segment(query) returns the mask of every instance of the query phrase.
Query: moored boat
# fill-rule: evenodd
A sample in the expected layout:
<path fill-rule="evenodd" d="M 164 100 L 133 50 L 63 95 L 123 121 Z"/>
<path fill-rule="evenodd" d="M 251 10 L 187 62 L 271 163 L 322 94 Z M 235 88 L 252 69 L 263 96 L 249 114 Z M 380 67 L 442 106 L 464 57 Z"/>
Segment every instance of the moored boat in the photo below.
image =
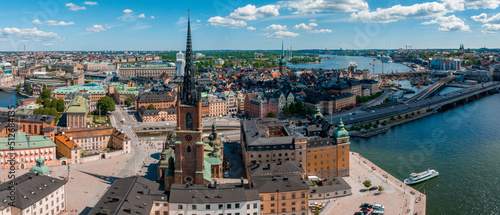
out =
<path fill-rule="evenodd" d="M 416 184 L 421 182 L 426 181 L 439 175 L 439 172 L 432 170 L 429 169 L 429 170 L 419 173 L 411 173 L 409 178 L 405 179 L 404 182 L 405 184 L 409 185 Z"/>

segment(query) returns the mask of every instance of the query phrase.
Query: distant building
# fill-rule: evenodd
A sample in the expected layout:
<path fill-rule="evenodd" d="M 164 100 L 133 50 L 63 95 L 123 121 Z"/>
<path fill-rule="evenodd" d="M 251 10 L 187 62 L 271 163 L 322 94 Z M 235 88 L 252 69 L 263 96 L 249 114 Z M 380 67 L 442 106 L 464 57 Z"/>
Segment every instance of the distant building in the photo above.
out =
<path fill-rule="evenodd" d="M 110 97 L 113 97 L 118 104 L 123 105 L 125 104 L 125 100 L 128 98 L 132 99 L 133 102 L 135 98 L 140 92 L 141 88 L 132 86 L 130 86 L 117 82 L 112 82 L 108 84 L 108 93 Z"/>
<path fill-rule="evenodd" d="M 67 196 L 66 191 L 66 181 L 58 178 L 43 175 L 32 172 L 28 172 L 4 183 L 0 184 L 0 214 L 10 215 L 39 214 L 60 214 L 66 211 Z M 8 198 L 10 195 L 11 189 L 10 184 L 16 182 L 16 191 L 15 202 Z"/>
<path fill-rule="evenodd" d="M 107 63 L 87 63 L 83 64 L 83 70 L 88 71 L 104 71 L 108 70 L 109 64 Z"/>
<path fill-rule="evenodd" d="M 379 92 L 380 82 L 377 81 L 372 79 L 363 79 L 365 80 L 361 80 L 360 83 L 362 87 L 363 90 L 367 89 L 370 90 L 370 95 L 371 95 L 375 94 Z"/>
<path fill-rule="evenodd" d="M 62 87 L 58 88 L 53 91 L 53 94 L 56 99 L 63 99 L 68 95 L 73 93 L 77 93 L 89 94 L 90 96 L 90 100 L 96 102 L 101 98 L 105 96 L 106 96 L 106 91 L 101 83 L 95 82 L 85 84 L 66 87 Z"/>
<path fill-rule="evenodd" d="M 185 61 L 185 57 L 184 55 L 180 50 L 179 53 L 176 54 L 176 63 L 175 61 L 176 69 L 176 76 L 179 77 L 184 76 L 184 71 L 186 62 Z"/>
<path fill-rule="evenodd" d="M 494 82 L 495 81 L 500 81 L 500 64 L 494 64 L 496 65 L 492 65 L 490 69 L 492 74 Z"/>
<path fill-rule="evenodd" d="M 130 142 L 130 138 L 122 132 L 110 126 L 97 126 L 99 127 L 94 127 L 74 128 L 64 129 L 58 136 L 62 135 L 66 136 L 80 147 L 82 148 L 82 151 L 86 151 L 92 153 L 100 153 L 105 152 L 107 147 L 112 150 L 120 150 L 124 153 L 129 153 L 131 148 Z"/>
<path fill-rule="evenodd" d="M 14 122 L 18 127 L 15 129 L 19 129 L 16 131 L 24 132 L 30 136 L 43 135 L 47 136 L 54 141 L 55 127 L 55 116 L 46 115 L 20 114 L 16 114 Z M 8 133 L 8 112 L 4 112 L 0 114 L 0 136 L 5 137 Z"/>
<path fill-rule="evenodd" d="M 176 68 L 171 66 L 167 64 L 122 64 L 119 69 L 119 75 L 122 76 L 146 77 L 149 78 L 157 78 L 165 75 L 169 77 L 173 77 L 176 72 Z"/>
<path fill-rule="evenodd" d="M 79 128 L 86 127 L 87 125 L 87 116 L 88 112 L 87 105 L 87 100 L 82 96 L 78 96 L 73 99 L 69 105 L 69 106 L 65 112 L 66 113 L 67 121 L 67 126 L 73 128 Z"/>
<path fill-rule="evenodd" d="M 135 102 L 136 111 L 137 110 L 138 110 L 142 107 L 149 107 L 149 105 L 153 105 L 156 109 L 167 109 L 171 107 L 175 107 L 175 104 L 177 100 L 177 93 L 174 89 L 174 91 L 152 92 L 145 93 L 139 96 Z"/>
<path fill-rule="evenodd" d="M 157 122 L 172 121 L 176 121 L 177 113 L 176 114 L 176 109 L 175 107 L 163 108 L 151 110 L 147 109 L 146 106 L 141 106 L 137 112 L 142 120 L 142 122 Z"/>
<path fill-rule="evenodd" d="M 59 165 L 56 161 L 56 144 L 48 137 L 44 135 L 29 136 L 24 132 L 17 132 L 12 134 L 14 137 L 14 141 L 16 144 L 14 150 L 10 150 L 7 137 L 0 137 L 0 164 L 2 168 L 7 169 L 13 164 L 16 169 L 25 169 L 33 167 L 36 165 L 36 159 L 42 156 L 45 160 L 47 165 L 50 166 Z M 15 159 L 15 163 L 10 161 L 11 158 L 10 153 L 16 154 L 13 159 Z"/>

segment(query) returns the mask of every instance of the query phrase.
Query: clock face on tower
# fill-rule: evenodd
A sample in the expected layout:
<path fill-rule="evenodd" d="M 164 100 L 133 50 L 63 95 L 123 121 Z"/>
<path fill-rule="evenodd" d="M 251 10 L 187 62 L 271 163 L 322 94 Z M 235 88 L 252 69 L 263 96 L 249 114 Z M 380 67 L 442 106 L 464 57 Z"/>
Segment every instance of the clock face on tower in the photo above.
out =
<path fill-rule="evenodd" d="M 191 135 L 186 135 L 185 138 L 185 140 L 190 141 L 193 139 Z"/>

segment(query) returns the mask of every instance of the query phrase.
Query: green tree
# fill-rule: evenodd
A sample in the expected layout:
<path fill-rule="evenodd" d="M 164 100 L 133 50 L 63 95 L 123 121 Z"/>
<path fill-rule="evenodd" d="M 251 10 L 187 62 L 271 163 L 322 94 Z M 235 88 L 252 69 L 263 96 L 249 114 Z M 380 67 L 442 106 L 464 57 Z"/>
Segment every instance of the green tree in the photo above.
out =
<path fill-rule="evenodd" d="M 307 107 L 306 111 L 306 115 L 313 115 L 315 113 L 313 109 L 309 107 Z"/>
<path fill-rule="evenodd" d="M 383 101 L 386 103 L 390 102 L 391 100 L 388 98 L 387 98 Z"/>
<path fill-rule="evenodd" d="M 289 106 L 285 105 L 283 108 L 283 110 L 282 110 L 284 115 L 288 116 L 289 114 L 290 116 L 290 111 Z"/>
<path fill-rule="evenodd" d="M 43 102 L 44 102 L 49 99 L 49 102 L 52 95 L 52 91 L 49 89 L 44 89 L 40 95 L 37 99 L 37 101 L 39 104 Z M 29 86 L 28 84 L 27 86 Z M 45 106 L 45 103 L 44 104 Z"/>
<path fill-rule="evenodd" d="M 395 120 L 394 116 L 391 116 L 390 120 L 392 121 L 396 121 Z"/>
<path fill-rule="evenodd" d="M 154 105 L 152 104 L 150 104 L 147 109 L 150 110 L 155 110 L 156 109 Z"/>
<path fill-rule="evenodd" d="M 302 102 L 297 102 L 295 103 L 296 113 L 300 114 L 304 114 L 304 107 Z"/>
<path fill-rule="evenodd" d="M 124 103 L 126 106 L 130 106 L 133 102 L 133 101 L 131 98 L 127 98 L 124 102 Z"/>
<path fill-rule="evenodd" d="M 71 86 L 75 85 L 74 84 L 74 80 L 71 80 Z"/>
<path fill-rule="evenodd" d="M 46 84 L 43 84 L 43 86 L 42 90 L 45 90 L 46 88 Z"/>
<path fill-rule="evenodd" d="M 56 108 L 58 112 L 64 112 L 65 110 L 65 104 L 63 99 L 59 99 L 58 101 L 57 99 L 57 106 Z"/>
<path fill-rule="evenodd" d="M 27 94 L 31 95 L 31 85 L 27 84 L 25 90 Z"/>
<path fill-rule="evenodd" d="M 407 113 L 405 116 L 405 118 L 406 120 L 409 116 Z"/>
<path fill-rule="evenodd" d="M 379 120 L 376 120 L 375 125 L 379 125 L 380 124 Z"/>
<path fill-rule="evenodd" d="M 21 91 L 21 87 L 22 87 L 20 82 L 16 88 L 16 91 L 19 92 Z"/>
<path fill-rule="evenodd" d="M 315 209 L 314 214 L 315 215 L 319 215 L 320 213 L 321 212 L 317 209 Z"/>
<path fill-rule="evenodd" d="M 105 96 L 100 99 L 99 99 L 97 103 L 97 108 L 102 111 L 100 112 L 107 113 L 109 111 L 114 111 L 115 109 L 115 103 L 112 98 L 108 97 L 109 96 Z"/>
<path fill-rule="evenodd" d="M 378 187 L 378 191 L 383 191 L 385 189 L 383 187 L 379 185 Z"/>
<path fill-rule="evenodd" d="M 368 187 L 372 186 L 371 181 L 367 180 L 364 182 L 364 186 L 367 188 L 370 188 Z"/>
<path fill-rule="evenodd" d="M 276 118 L 275 112 L 274 114 L 271 110 L 269 113 L 268 111 L 267 117 Z"/>
<path fill-rule="evenodd" d="M 52 98 L 50 105 L 51 103 L 50 107 L 52 108 L 55 108 L 57 111 L 57 102 L 58 102 L 56 98 L 55 98 L 53 100 Z"/>
<path fill-rule="evenodd" d="M 401 115 L 398 115 L 398 119 L 402 119 Z"/>
<path fill-rule="evenodd" d="M 367 124 L 364 125 L 365 130 L 367 130 L 371 129 L 371 126 Z"/>
<path fill-rule="evenodd" d="M 413 112 L 412 111 L 411 116 L 414 116 L 416 114 Z"/>
<path fill-rule="evenodd" d="M 384 120 L 381 124 L 382 126 L 386 126 L 387 124 L 388 123 Z"/>
<path fill-rule="evenodd" d="M 417 111 L 417 115 L 420 114 L 420 111 Z"/>

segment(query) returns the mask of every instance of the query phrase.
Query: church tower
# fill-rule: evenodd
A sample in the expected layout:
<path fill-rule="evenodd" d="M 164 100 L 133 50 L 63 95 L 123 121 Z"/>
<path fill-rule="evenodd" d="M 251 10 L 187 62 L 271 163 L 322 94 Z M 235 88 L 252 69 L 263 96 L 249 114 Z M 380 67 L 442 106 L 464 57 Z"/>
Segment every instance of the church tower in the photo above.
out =
<path fill-rule="evenodd" d="M 204 145 L 202 139 L 202 133 L 201 106 L 202 108 L 200 91 L 195 79 L 193 61 L 190 26 L 190 18 L 188 13 L 187 43 L 186 48 L 185 63 L 183 81 L 179 94 L 179 98 L 177 102 L 177 123 L 174 146 L 175 156 L 174 184 L 181 184 L 190 183 L 197 184 L 203 184 L 207 182 L 204 178 Z"/>

